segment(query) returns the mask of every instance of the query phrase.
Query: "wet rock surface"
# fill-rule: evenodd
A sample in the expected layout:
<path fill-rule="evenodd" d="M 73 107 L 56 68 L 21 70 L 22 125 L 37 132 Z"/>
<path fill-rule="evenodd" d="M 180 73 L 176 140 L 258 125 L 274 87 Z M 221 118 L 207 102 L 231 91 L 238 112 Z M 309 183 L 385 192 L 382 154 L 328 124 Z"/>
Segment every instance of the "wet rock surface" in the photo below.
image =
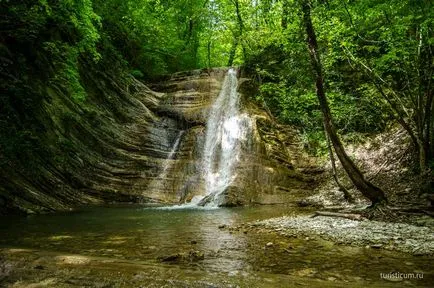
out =
<path fill-rule="evenodd" d="M 206 122 L 210 106 L 218 95 L 227 69 L 198 70 L 174 74 L 149 87 L 134 79 L 112 79 L 110 75 L 88 69 L 85 86 L 88 94 L 86 102 L 76 103 L 55 87 L 47 87 L 47 98 L 42 107 L 43 117 L 39 120 L 46 129 L 43 140 L 56 157 L 43 159 L 33 174 L 24 171 L 27 167 L 4 169 L 0 174 L 1 214 L 19 210 L 24 213 L 38 213 L 69 209 L 73 206 L 117 202 L 177 203 L 188 202 L 193 196 L 203 194 L 204 182 L 200 175 Z M 295 130 L 290 127 L 279 125 L 263 111 L 248 101 L 247 95 L 242 95 L 242 108 L 254 121 L 254 136 L 246 142 L 236 170 L 237 175 L 225 195 L 224 206 L 236 206 L 254 203 L 269 204 L 293 201 L 297 198 L 308 196 L 314 185 L 312 174 L 303 172 L 313 165 L 308 157 L 304 157 Z"/>
<path fill-rule="evenodd" d="M 175 254 L 163 256 L 159 256 L 157 259 L 162 262 L 170 262 L 174 263 L 185 262 L 194 262 L 202 260 L 206 259 L 205 258 L 205 254 L 201 251 L 195 250 L 191 250 L 188 252 L 180 252 Z"/>
<path fill-rule="evenodd" d="M 277 124 L 266 112 L 247 100 L 253 95 L 241 94 L 241 112 L 247 114 L 252 121 L 251 133 L 250 138 L 241 143 L 242 151 L 238 156 L 232 183 L 220 196 L 220 206 L 230 207 L 254 204 L 273 204 L 293 202 L 301 197 L 308 196 L 315 186 L 315 174 L 305 172 L 315 165 L 313 160 L 303 154 L 301 145 L 296 131 L 290 127 Z M 168 114 L 187 123 L 186 134 L 189 138 L 182 139 L 179 150 L 171 172 L 165 182 L 170 184 L 160 191 L 153 194 L 157 195 L 164 193 L 175 197 L 174 202 L 187 202 L 195 196 L 204 194 L 206 184 L 202 176 L 203 172 L 203 150 L 205 142 L 206 125 L 210 108 L 218 96 L 226 71 L 225 69 L 213 69 L 215 70 L 181 72 L 173 75 L 166 81 L 150 86 L 154 89 L 165 94 L 161 104 L 158 109 L 163 109 Z M 246 79 L 239 79 L 240 84 L 247 83 Z M 239 89 L 240 94 L 246 89 Z"/>

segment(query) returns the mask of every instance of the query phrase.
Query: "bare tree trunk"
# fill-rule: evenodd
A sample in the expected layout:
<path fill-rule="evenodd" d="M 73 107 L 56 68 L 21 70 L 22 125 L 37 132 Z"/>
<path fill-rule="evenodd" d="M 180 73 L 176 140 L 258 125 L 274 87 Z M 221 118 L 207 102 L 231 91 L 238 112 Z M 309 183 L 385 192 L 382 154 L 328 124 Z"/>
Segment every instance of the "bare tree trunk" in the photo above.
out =
<path fill-rule="evenodd" d="M 346 153 L 342 143 L 339 138 L 333 123 L 330 110 L 323 86 L 323 81 L 322 68 L 319 56 L 317 42 L 315 33 L 311 18 L 311 9 L 309 0 L 302 0 L 303 21 L 306 29 L 308 46 L 312 64 L 316 77 L 316 89 L 317 95 L 324 118 L 324 123 L 326 131 L 329 136 L 335 150 L 336 154 L 349 177 L 355 186 L 360 190 L 363 195 L 371 201 L 373 206 L 382 202 L 387 202 L 387 198 L 382 190 L 365 179 L 362 173 L 348 156 Z"/>
<path fill-rule="evenodd" d="M 432 160 L 434 155 L 434 142 L 432 138 L 434 122 L 432 114 L 434 110 L 433 100 L 432 77 L 434 69 L 432 59 L 433 57 L 434 45 L 428 43 L 423 37 L 424 31 L 422 26 L 415 31 L 419 38 L 417 50 L 418 67 L 417 71 L 418 77 L 418 94 L 413 98 L 413 92 L 409 89 L 408 94 L 406 98 L 411 99 L 414 107 L 406 107 L 401 100 L 399 95 L 393 90 L 392 86 L 379 76 L 374 70 L 351 54 L 351 52 L 343 47 L 345 52 L 356 62 L 362 66 L 367 74 L 372 80 L 380 94 L 388 103 L 392 111 L 392 115 L 398 122 L 408 133 L 413 143 L 418 160 L 420 174 L 425 175 L 430 173 L 430 169 L 429 164 Z M 356 30 L 352 17 L 344 1 L 342 2 L 348 15 L 351 25 Z M 392 92 L 387 94 L 384 90 L 383 86 L 391 88 Z M 432 28 L 428 28 L 426 32 L 428 39 L 432 32 Z M 414 111 L 412 116 L 407 112 L 408 108 Z M 387 13 L 383 12 L 389 23 L 390 23 Z M 359 38 L 368 41 L 362 37 L 358 34 Z"/>
<path fill-rule="evenodd" d="M 325 133 L 329 155 L 332 167 L 332 175 L 339 189 L 344 195 L 345 200 L 346 200 L 351 203 L 355 202 L 354 201 L 354 199 L 352 196 L 339 180 L 336 167 L 335 159 L 332 148 L 330 138 L 325 130 Z M 324 126 L 325 128 L 325 123 Z"/>
<path fill-rule="evenodd" d="M 385 84 L 385 81 L 379 76 L 370 68 L 365 64 L 355 58 L 349 51 L 344 49 L 344 50 L 353 60 L 361 65 L 365 70 L 367 74 L 372 80 L 377 90 L 380 94 L 386 101 L 391 109 L 392 115 L 398 122 L 406 131 L 410 137 L 414 146 L 417 156 L 419 163 L 419 168 L 422 175 L 426 172 L 426 167 L 427 159 L 425 147 L 425 141 L 423 137 L 421 137 L 421 129 L 419 128 L 422 124 L 417 120 L 421 117 L 415 117 L 413 120 L 414 125 L 410 125 L 410 120 L 405 120 L 405 107 L 396 103 L 396 98 L 390 96 L 382 89 L 382 84 Z M 430 115 L 432 110 L 427 107 L 425 115 Z M 419 111 L 419 114 L 425 112 L 423 111 Z M 433 99 L 428 98 L 428 102 Z M 412 127 L 415 125 L 416 129 Z"/>

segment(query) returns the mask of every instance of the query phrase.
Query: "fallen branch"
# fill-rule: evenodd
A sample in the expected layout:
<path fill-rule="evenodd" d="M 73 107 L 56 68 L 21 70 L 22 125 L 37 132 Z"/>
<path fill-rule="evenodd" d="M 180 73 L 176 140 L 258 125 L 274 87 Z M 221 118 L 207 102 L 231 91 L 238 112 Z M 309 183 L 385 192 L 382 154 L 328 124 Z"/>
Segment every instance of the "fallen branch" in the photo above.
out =
<path fill-rule="evenodd" d="M 434 217 L 434 211 L 427 210 L 427 207 L 425 206 L 413 206 L 411 207 L 391 207 L 390 210 L 394 211 L 400 214 L 416 214 L 427 215 L 431 217 Z"/>
<path fill-rule="evenodd" d="M 368 219 L 359 214 L 354 214 L 342 213 L 323 211 L 316 211 L 314 215 L 310 216 L 313 217 L 311 218 L 319 216 L 336 217 L 344 218 L 352 220 L 361 221 L 366 220 Z"/>

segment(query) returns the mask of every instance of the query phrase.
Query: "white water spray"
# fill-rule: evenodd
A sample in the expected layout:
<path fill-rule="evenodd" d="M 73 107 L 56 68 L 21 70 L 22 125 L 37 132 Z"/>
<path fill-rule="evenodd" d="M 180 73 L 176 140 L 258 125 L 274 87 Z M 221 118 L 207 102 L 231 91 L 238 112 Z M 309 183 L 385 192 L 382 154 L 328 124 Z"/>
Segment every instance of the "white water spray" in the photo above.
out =
<path fill-rule="evenodd" d="M 242 141 L 246 140 L 251 128 L 251 124 L 250 119 L 247 114 L 240 114 L 240 96 L 237 90 L 238 83 L 236 70 L 231 68 L 228 72 L 225 78 L 220 92 L 210 110 L 206 128 L 203 163 L 203 177 L 205 181 L 206 189 L 206 193 L 202 199 L 194 199 L 201 205 L 215 207 L 219 205 L 221 200 L 220 196 L 236 177 L 235 168 L 240 156 Z"/>
<path fill-rule="evenodd" d="M 163 164 L 163 168 L 161 172 L 150 184 L 148 188 L 148 190 L 152 191 L 157 192 L 161 190 L 166 190 L 167 178 L 170 168 L 173 166 L 174 162 L 173 160 L 179 147 L 180 142 L 183 135 L 185 131 L 180 131 L 177 136 L 174 143 L 168 156 L 165 160 Z"/>
<path fill-rule="evenodd" d="M 181 139 L 183 134 L 184 134 L 184 131 L 180 131 L 177 136 L 173 146 L 164 164 L 162 173 L 160 174 L 166 176 L 167 176 L 167 170 L 171 167 L 172 163 L 171 161 L 167 161 L 169 160 L 173 160 L 174 157 L 179 145 Z M 164 178 L 166 177 L 161 177 Z"/>

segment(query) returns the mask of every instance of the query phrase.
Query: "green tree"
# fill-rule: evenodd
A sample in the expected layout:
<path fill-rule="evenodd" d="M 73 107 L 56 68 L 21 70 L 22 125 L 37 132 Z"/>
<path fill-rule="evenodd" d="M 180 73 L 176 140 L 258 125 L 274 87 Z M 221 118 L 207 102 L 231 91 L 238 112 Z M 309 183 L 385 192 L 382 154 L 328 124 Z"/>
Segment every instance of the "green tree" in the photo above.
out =
<path fill-rule="evenodd" d="M 324 124 L 326 132 L 327 133 L 334 148 L 335 152 L 347 174 L 353 183 L 362 193 L 368 199 L 375 205 L 387 201 L 387 198 L 382 190 L 365 179 L 363 175 L 354 163 L 348 156 L 337 134 L 336 129 L 333 124 L 333 120 L 325 92 L 323 81 L 323 69 L 321 63 L 320 54 L 318 51 L 318 46 L 315 32 L 311 18 L 311 5 L 309 0 L 302 0 L 301 3 L 302 6 L 303 20 L 306 31 L 309 50 L 312 65 L 316 79 L 316 90 L 318 99 L 320 104 L 324 119 Z"/>
<path fill-rule="evenodd" d="M 341 46 L 345 56 L 350 60 L 354 62 L 359 71 L 366 74 L 373 91 L 387 103 L 393 116 L 407 132 L 412 140 L 418 156 L 419 169 L 422 174 L 427 173 L 429 163 L 433 161 L 433 87 L 432 83 L 434 67 L 433 57 L 434 41 L 434 11 L 432 1 L 414 1 L 410 0 L 402 1 L 371 1 L 351 2 L 341 1 L 335 4 L 341 14 L 340 18 L 347 28 L 341 35 L 342 39 Z"/>

